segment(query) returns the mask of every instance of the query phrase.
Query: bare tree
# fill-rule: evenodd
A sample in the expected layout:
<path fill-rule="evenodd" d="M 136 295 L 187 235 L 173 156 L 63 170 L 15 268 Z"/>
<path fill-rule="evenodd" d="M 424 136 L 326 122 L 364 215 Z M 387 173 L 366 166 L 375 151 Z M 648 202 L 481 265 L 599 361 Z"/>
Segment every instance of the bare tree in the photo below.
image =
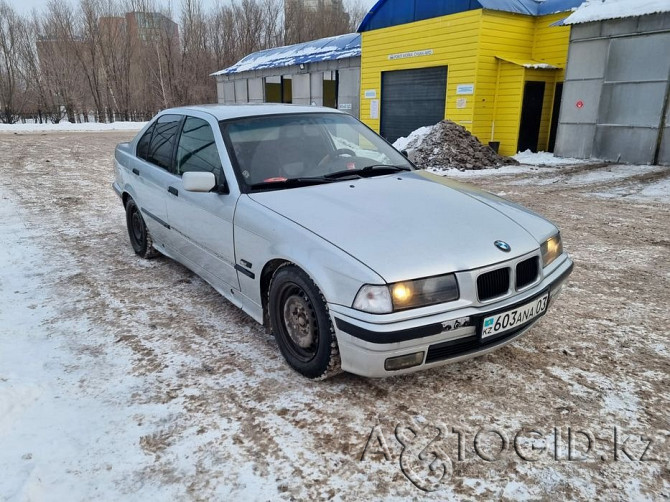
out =
<path fill-rule="evenodd" d="M 321 38 L 343 34 L 350 32 L 350 16 L 347 11 L 336 4 L 320 4 L 316 9 L 297 0 L 286 0 L 285 15 L 285 42 L 289 44 L 299 43 Z"/>
<path fill-rule="evenodd" d="M 17 16 L 15 12 L 4 0 L 0 0 L 0 120 L 4 123 L 14 123 L 19 117 L 26 103 L 26 89 L 21 58 L 21 42 L 27 36 L 23 21 Z"/>
<path fill-rule="evenodd" d="M 40 50 L 42 42 L 42 22 L 35 12 L 27 23 L 27 35 L 23 40 L 21 57 L 23 58 L 26 72 L 26 80 L 31 96 L 31 107 L 30 112 L 37 116 L 40 123 L 44 120 L 49 120 L 57 124 L 63 117 L 59 96 L 54 85 L 56 79 L 49 78 L 49 72 L 45 64 L 40 63 Z"/>
<path fill-rule="evenodd" d="M 366 12 L 355 0 L 350 0 L 345 9 L 329 7 L 323 4 L 316 8 L 304 8 L 300 2 L 292 1 L 284 8 L 284 0 L 232 0 L 207 11 L 202 0 L 171 0 L 178 3 L 178 24 L 173 21 L 172 1 L 167 9 L 160 9 L 159 0 L 80 0 L 75 7 L 67 0 L 50 0 L 45 10 L 24 18 L 16 14 L 5 0 L 0 0 L 0 121 L 13 122 L 26 114 L 57 122 L 65 117 L 70 121 L 87 120 L 90 114 L 98 121 L 148 119 L 162 108 L 192 103 L 213 102 L 216 98 L 216 88 L 210 74 L 233 64 L 250 53 L 277 46 L 350 32 Z"/>
<path fill-rule="evenodd" d="M 349 25 L 348 32 L 356 32 L 367 13 L 368 9 L 362 4 L 360 0 L 348 0 L 345 4 L 345 9 L 349 16 Z"/>
<path fill-rule="evenodd" d="M 134 45 L 134 41 L 129 35 L 125 18 L 119 4 L 113 0 L 107 0 L 102 6 L 103 15 L 98 20 L 99 31 L 98 44 L 98 51 L 101 59 L 103 75 L 106 87 L 108 108 L 108 116 L 112 119 L 130 120 L 131 109 L 130 90 L 130 69 Z"/>

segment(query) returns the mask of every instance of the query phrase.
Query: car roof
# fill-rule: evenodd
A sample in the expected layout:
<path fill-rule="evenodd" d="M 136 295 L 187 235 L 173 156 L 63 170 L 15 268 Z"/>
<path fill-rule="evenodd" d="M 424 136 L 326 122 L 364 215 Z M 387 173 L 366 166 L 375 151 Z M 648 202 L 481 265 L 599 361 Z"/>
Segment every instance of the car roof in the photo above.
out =
<path fill-rule="evenodd" d="M 180 107 L 163 110 L 161 114 L 172 113 L 187 114 L 194 111 L 203 112 L 212 115 L 218 120 L 224 120 L 247 117 L 271 115 L 279 114 L 328 113 L 343 113 L 335 109 L 326 107 L 294 105 L 286 104 L 263 103 L 259 104 L 228 104 L 230 105 L 219 104 L 197 105 Z"/>

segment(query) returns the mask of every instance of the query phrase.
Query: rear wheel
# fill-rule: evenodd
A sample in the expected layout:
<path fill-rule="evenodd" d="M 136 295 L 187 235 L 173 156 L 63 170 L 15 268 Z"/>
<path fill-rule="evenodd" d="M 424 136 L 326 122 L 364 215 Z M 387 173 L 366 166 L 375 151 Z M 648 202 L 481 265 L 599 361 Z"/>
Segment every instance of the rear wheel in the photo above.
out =
<path fill-rule="evenodd" d="M 159 254 L 153 246 L 152 238 L 138 207 L 133 199 L 129 199 L 126 204 L 126 218 L 129 237 L 132 246 L 136 254 L 144 258 L 151 258 Z"/>
<path fill-rule="evenodd" d="M 291 367 L 306 377 L 314 379 L 323 379 L 340 372 L 340 359 L 335 334 L 324 297 L 312 280 L 298 266 L 286 265 L 277 269 L 270 284 L 268 296 L 268 306 L 272 329 L 282 354 Z"/>

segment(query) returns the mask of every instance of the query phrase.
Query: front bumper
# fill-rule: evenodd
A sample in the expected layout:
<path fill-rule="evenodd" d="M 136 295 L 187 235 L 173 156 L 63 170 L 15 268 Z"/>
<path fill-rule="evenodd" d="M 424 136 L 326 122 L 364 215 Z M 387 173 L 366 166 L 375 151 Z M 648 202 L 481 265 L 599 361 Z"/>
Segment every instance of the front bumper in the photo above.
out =
<path fill-rule="evenodd" d="M 419 317 L 400 319 L 396 318 L 391 322 L 383 323 L 360 319 L 356 311 L 337 305 L 329 305 L 337 337 L 343 370 L 367 377 L 383 377 L 414 372 L 486 354 L 511 342 L 529 330 L 544 314 L 519 327 L 487 340 L 482 340 L 479 324 L 484 317 L 503 310 L 511 309 L 529 302 L 549 291 L 549 304 L 546 313 L 573 269 L 573 261 L 567 256 L 531 288 L 497 302 L 478 306 L 467 306 L 446 312 Z M 391 371 L 385 369 L 386 359 L 412 354 L 423 351 L 422 364 L 409 368 Z"/>

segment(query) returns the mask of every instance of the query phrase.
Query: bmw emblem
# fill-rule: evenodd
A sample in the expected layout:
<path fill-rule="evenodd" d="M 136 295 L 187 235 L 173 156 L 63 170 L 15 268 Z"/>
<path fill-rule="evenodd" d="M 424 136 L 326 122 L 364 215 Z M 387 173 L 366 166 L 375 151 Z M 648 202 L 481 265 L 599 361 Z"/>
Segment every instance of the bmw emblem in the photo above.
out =
<path fill-rule="evenodd" d="M 511 247 L 507 242 L 500 240 L 494 241 L 494 245 L 499 249 L 504 252 L 509 252 L 511 251 Z"/>

